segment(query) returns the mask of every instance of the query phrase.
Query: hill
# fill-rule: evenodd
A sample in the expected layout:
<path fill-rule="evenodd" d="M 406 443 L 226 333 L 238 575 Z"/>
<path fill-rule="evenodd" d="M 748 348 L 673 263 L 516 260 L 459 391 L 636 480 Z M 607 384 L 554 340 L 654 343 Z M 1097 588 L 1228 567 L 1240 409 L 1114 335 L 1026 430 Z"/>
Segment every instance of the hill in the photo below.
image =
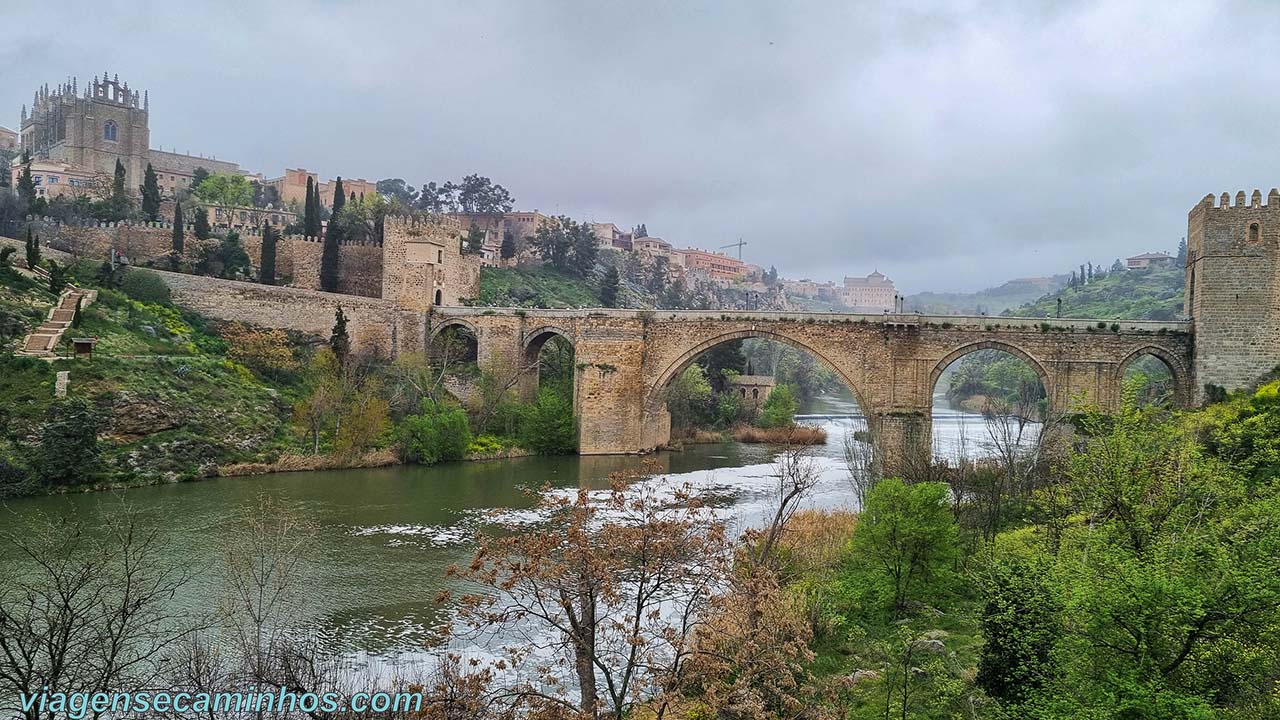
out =
<path fill-rule="evenodd" d="M 596 288 L 582 278 L 555 269 L 545 265 L 524 265 L 509 268 L 487 267 L 481 269 L 480 294 L 476 305 L 558 308 L 573 307 L 599 307 L 601 303 Z"/>
<path fill-rule="evenodd" d="M 13 355 L 26 332 L 52 308 L 58 297 L 24 272 L 0 266 L 0 322 L 6 330 L 0 340 L 0 497 L 37 492 L 53 487 L 131 485 L 178 481 L 214 474 L 219 465 L 255 461 L 278 454 L 291 440 L 287 431 L 297 377 L 269 384 L 241 365 L 245 347 L 230 349 L 228 340 L 213 331 L 200 316 L 177 308 L 158 296 L 142 299 L 100 286 L 97 301 L 83 309 L 74 334 L 99 338 L 92 359 L 43 359 Z M 69 371 L 68 401 L 54 400 L 58 372 Z M 89 282 L 93 271 L 83 265 L 71 274 Z M 97 450 L 85 453 L 86 442 Z"/>
<path fill-rule="evenodd" d="M 1034 301 L 1066 286 L 1068 275 L 1056 275 L 1051 277 L 1039 277 L 1010 280 L 999 286 L 972 293 L 924 292 L 906 296 L 905 309 L 909 312 L 920 312 L 926 314 L 999 314 L 1005 311 Z"/>
<path fill-rule="evenodd" d="M 1064 288 L 1002 313 L 1011 316 L 1040 317 L 1055 317 L 1058 311 L 1058 300 L 1062 299 L 1061 316 L 1077 318 L 1169 320 L 1178 319 L 1183 313 L 1184 271 L 1180 266 L 1142 270 L 1116 271 L 1076 288 Z"/>

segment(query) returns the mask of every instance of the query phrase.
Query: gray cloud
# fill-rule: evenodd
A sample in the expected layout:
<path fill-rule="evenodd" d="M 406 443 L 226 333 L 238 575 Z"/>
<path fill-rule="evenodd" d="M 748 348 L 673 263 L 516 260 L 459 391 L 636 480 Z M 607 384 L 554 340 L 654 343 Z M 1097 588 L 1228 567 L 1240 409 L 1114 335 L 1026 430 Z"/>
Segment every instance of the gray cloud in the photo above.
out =
<path fill-rule="evenodd" d="M 745 257 L 790 275 L 833 279 L 879 267 L 907 291 L 976 289 L 1011 277 L 1062 272 L 1085 260 L 1108 263 L 1117 256 L 1176 245 L 1185 230 L 1185 213 L 1204 193 L 1278 185 L 1269 135 L 1280 103 L 1268 81 L 1280 53 L 1280 8 L 1270 3 L 767 3 L 371 2 L 175 3 L 99 0 L 0 9 L 0 103 L 9 127 L 36 85 L 109 71 L 152 94 L 152 144 L 229 158 L 270 176 L 294 166 L 369 179 L 401 176 L 415 184 L 480 172 L 509 187 L 522 207 L 646 227 L 674 243 L 714 247 L 745 238 Z"/>

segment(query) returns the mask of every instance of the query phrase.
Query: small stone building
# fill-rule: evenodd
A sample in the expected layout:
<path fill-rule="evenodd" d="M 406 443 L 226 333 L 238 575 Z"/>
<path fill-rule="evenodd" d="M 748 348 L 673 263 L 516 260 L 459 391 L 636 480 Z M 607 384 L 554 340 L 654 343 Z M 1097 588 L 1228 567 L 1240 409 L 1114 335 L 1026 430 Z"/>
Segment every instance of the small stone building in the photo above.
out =
<path fill-rule="evenodd" d="M 758 408 L 764 403 L 776 385 L 774 376 L 754 375 L 739 375 L 729 379 L 728 384 L 732 392 L 737 392 L 746 406 Z"/>

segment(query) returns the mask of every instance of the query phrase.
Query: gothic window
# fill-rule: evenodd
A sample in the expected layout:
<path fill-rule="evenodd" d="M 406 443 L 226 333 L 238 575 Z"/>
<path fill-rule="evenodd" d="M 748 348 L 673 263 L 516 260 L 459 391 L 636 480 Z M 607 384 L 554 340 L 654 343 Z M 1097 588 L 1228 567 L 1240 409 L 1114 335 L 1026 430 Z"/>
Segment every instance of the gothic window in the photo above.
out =
<path fill-rule="evenodd" d="M 442 292 L 438 288 L 435 292 L 435 305 L 438 306 L 442 305 Z"/>
<path fill-rule="evenodd" d="M 1249 226 L 1248 237 L 1249 242 L 1254 243 L 1258 242 L 1260 238 L 1260 228 L 1258 223 L 1254 223 Z"/>
<path fill-rule="evenodd" d="M 118 128 L 116 123 L 112 120 L 109 120 L 104 124 L 103 135 L 104 140 L 114 142 L 118 141 Z"/>

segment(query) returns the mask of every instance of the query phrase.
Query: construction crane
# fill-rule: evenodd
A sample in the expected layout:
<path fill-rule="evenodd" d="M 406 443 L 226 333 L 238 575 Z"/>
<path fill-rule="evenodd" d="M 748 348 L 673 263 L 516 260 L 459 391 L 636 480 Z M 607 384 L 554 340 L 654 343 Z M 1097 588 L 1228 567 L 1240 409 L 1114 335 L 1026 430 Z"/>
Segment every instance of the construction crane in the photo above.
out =
<path fill-rule="evenodd" d="M 742 246 L 748 243 L 741 240 L 741 237 L 738 242 L 722 246 L 717 249 L 724 249 L 734 247 L 738 247 L 738 259 L 741 260 L 742 258 Z"/>

